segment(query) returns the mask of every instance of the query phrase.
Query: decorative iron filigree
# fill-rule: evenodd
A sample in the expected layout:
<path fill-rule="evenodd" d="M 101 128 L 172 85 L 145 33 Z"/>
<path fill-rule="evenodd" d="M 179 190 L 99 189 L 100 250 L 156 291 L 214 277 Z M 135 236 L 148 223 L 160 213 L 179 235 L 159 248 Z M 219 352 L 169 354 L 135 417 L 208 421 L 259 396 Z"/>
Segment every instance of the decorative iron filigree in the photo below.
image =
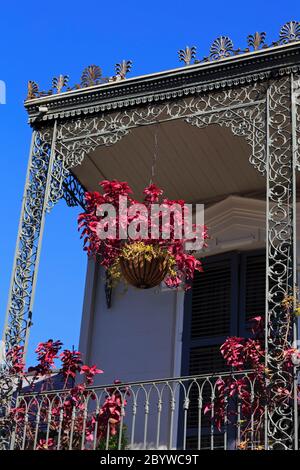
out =
<path fill-rule="evenodd" d="M 223 59 L 232 55 L 236 54 L 237 52 L 234 48 L 232 40 L 229 37 L 225 36 L 221 36 L 216 39 L 215 39 L 210 48 L 210 53 L 208 57 L 203 59 L 205 60 L 203 61 L 210 60 L 216 60 Z"/>
<path fill-rule="evenodd" d="M 116 77 L 118 77 L 121 79 L 125 79 L 127 74 L 129 73 L 132 67 L 132 61 L 130 60 L 124 60 L 121 62 L 116 64 L 115 67 L 116 73 Z"/>
<path fill-rule="evenodd" d="M 282 400 L 276 399 L 278 404 L 272 412 L 268 411 L 268 449 L 293 449 L 293 444 L 295 423 L 294 418 L 293 396 L 295 383 L 293 375 L 284 369 L 285 351 L 294 345 L 293 331 L 294 327 L 293 322 L 288 320 L 282 305 L 282 301 L 287 293 L 294 293 L 296 284 L 295 272 L 296 254 L 294 248 L 295 227 L 296 221 L 294 216 L 295 192 L 295 167 L 293 162 L 291 109 L 291 77 L 284 77 L 271 83 L 268 92 L 267 102 L 268 110 L 268 137 L 267 142 L 269 157 L 267 163 L 268 190 L 267 235 L 266 245 L 267 257 L 267 299 L 269 304 L 266 322 L 267 340 L 266 365 L 269 376 L 269 386 L 274 396 L 278 397 L 281 389 L 285 394 Z"/>
<path fill-rule="evenodd" d="M 51 148 L 50 144 L 51 140 L 51 131 L 48 129 L 43 131 L 34 132 L 31 154 L 24 194 L 14 265 L 7 309 L 5 336 L 6 348 L 11 349 L 12 347 L 26 343 L 32 308 L 32 291 L 34 284 L 34 279 L 37 275 L 36 262 L 40 248 L 40 240 L 39 236 L 43 222 L 47 199 L 48 182 L 50 178 L 49 169 Z"/>
<path fill-rule="evenodd" d="M 53 142 L 54 152 L 54 156 L 51 163 L 51 178 L 48 197 L 47 200 L 46 211 L 47 209 L 48 213 L 60 198 L 64 197 L 65 191 L 64 183 L 69 176 L 69 171 L 66 165 L 64 157 L 56 147 L 56 138 Z"/>
<path fill-rule="evenodd" d="M 200 127 L 204 127 L 212 123 L 230 126 L 235 134 L 245 136 L 253 151 L 250 161 L 260 172 L 264 172 L 265 164 L 265 150 L 264 107 L 266 88 L 265 84 L 254 84 L 238 88 L 201 94 L 191 99 L 185 99 L 167 102 L 167 103 L 113 113 L 103 113 L 90 117 L 71 119 L 58 126 L 56 149 L 65 163 L 66 170 L 81 163 L 87 153 L 102 145 L 112 145 L 129 133 L 131 129 L 141 125 L 149 124 L 165 120 L 184 119 L 189 123 Z"/>
<path fill-rule="evenodd" d="M 69 80 L 69 76 L 67 75 L 59 75 L 58 77 L 54 77 L 52 80 L 52 88 L 54 91 L 55 89 L 57 94 L 60 94 L 62 91 L 66 86 Z"/>
<path fill-rule="evenodd" d="M 255 50 L 259 50 L 264 44 L 265 43 L 266 33 L 264 32 L 256 32 L 252 35 L 248 35 L 247 40 L 249 48 L 251 48 L 251 47 Z"/>
<path fill-rule="evenodd" d="M 196 57 L 196 52 L 197 48 L 194 46 L 190 47 L 188 46 L 187 45 L 185 49 L 180 49 L 178 52 L 179 60 L 185 63 L 185 65 L 190 65 L 192 60 Z"/>
<path fill-rule="evenodd" d="M 297 21 L 291 21 L 282 26 L 282 27 L 279 34 L 279 43 L 282 44 L 286 44 L 291 42 L 298 41 L 300 40 L 300 23 Z"/>
<path fill-rule="evenodd" d="M 210 54 L 201 60 L 195 60 L 195 63 L 219 60 L 242 53 L 250 52 L 250 47 L 256 51 L 262 47 L 265 48 L 297 41 L 300 41 L 300 23 L 297 21 L 291 21 L 283 25 L 279 32 L 279 41 L 272 42 L 270 46 L 265 44 L 266 32 L 258 32 L 247 36 L 248 48 L 242 49 L 235 49 L 232 40 L 227 36 L 220 36 L 214 40 L 210 48 Z M 115 65 L 116 75 L 108 79 L 102 77 L 102 72 L 100 67 L 96 65 L 91 65 L 85 68 L 82 75 L 80 84 L 76 84 L 68 90 L 88 87 L 107 82 L 125 79 L 132 67 L 132 60 L 124 60 Z M 48 91 L 40 91 L 35 81 L 28 81 L 28 86 L 27 101 L 35 98 L 53 93 L 54 88 L 57 93 L 61 93 L 66 84 L 64 77 L 68 77 L 65 75 L 61 75 L 53 80 L 53 88 Z M 178 51 L 179 60 L 185 63 L 185 65 L 189 65 L 196 55 L 196 46 L 187 47 Z"/>
<path fill-rule="evenodd" d="M 115 65 L 117 75 L 110 78 L 110 79 L 102 76 L 102 71 L 100 67 L 96 65 L 91 65 L 85 68 L 81 76 L 81 81 L 73 86 L 65 88 L 69 81 L 69 75 L 60 75 L 52 79 L 52 88 L 47 91 L 40 90 L 38 84 L 33 81 L 28 81 L 28 88 L 26 100 L 30 100 L 41 97 L 53 94 L 54 90 L 56 94 L 60 94 L 62 91 L 66 91 L 94 86 L 99 84 L 126 78 L 126 74 L 130 72 L 132 65 L 132 61 L 128 60 L 124 60 L 120 63 Z"/>
<path fill-rule="evenodd" d="M 33 81 L 28 81 L 27 94 L 26 100 L 29 100 L 34 99 L 39 96 L 39 88 L 37 83 Z"/>
<path fill-rule="evenodd" d="M 293 126 L 295 130 L 294 145 L 295 158 L 298 171 L 300 168 L 300 74 L 294 74 L 293 79 L 293 97 L 292 102 L 293 122 Z"/>
<path fill-rule="evenodd" d="M 57 142 L 56 143 L 56 150 L 59 157 L 60 163 L 59 165 L 60 171 L 65 173 L 65 178 L 68 174 L 68 169 L 78 165 L 82 162 L 86 154 L 91 151 L 102 145 L 111 145 L 117 142 L 130 131 L 126 128 L 111 127 L 110 123 L 105 122 L 97 122 L 97 120 L 82 122 L 84 128 L 86 129 L 86 133 L 82 135 L 81 139 L 76 139 L 64 140 L 64 131 L 69 132 L 75 135 L 76 131 L 70 122 L 64 125 L 59 126 Z M 78 129 L 79 133 L 82 133 L 83 129 L 78 120 Z"/>
<path fill-rule="evenodd" d="M 102 82 L 103 78 L 102 77 L 102 71 L 100 67 L 96 65 L 91 65 L 87 67 L 86 67 L 83 72 L 81 78 L 81 87 L 88 87 L 96 85 Z"/>
<path fill-rule="evenodd" d="M 210 61 L 214 61 L 237 55 L 243 53 L 249 53 L 252 48 L 255 52 L 261 48 L 267 48 L 300 40 L 300 23 L 296 21 L 291 21 L 282 26 L 279 35 L 279 40 L 271 43 L 269 46 L 265 44 L 266 34 L 265 32 L 256 32 L 247 36 L 248 48 L 242 49 L 241 48 L 235 49 L 232 40 L 227 36 L 221 36 L 215 39 L 212 44 L 210 50 L 210 54 L 201 60 L 195 60 L 195 63 L 198 63 Z M 189 54 L 188 48 L 183 49 L 178 52 L 179 60 L 185 62 L 185 65 L 189 65 L 192 60 L 188 60 Z M 187 56 L 187 62 L 185 59 Z"/>
<path fill-rule="evenodd" d="M 196 115 L 186 118 L 186 122 L 199 128 L 204 128 L 211 124 L 217 124 L 221 126 L 230 128 L 233 134 L 239 136 L 243 136 L 252 148 L 252 153 L 249 160 L 257 169 L 260 173 L 265 174 L 265 134 L 264 104 L 262 103 L 250 108 L 243 108 L 235 110 L 223 110 L 216 114 L 215 113 L 199 115 Z"/>
<path fill-rule="evenodd" d="M 17 388 L 18 382 L 11 374 L 8 374 L 6 369 L 7 365 L 2 364 L 0 368 L 0 431 L 0 451 L 9 450 L 11 442 L 12 436 L 12 430 L 10 412 L 9 414 L 10 409 L 14 407 L 16 403 L 16 398 L 15 393 Z"/>
<path fill-rule="evenodd" d="M 63 183 L 63 197 L 69 207 L 73 207 L 80 206 L 85 211 L 85 193 L 86 191 L 74 174 L 70 174 Z"/>

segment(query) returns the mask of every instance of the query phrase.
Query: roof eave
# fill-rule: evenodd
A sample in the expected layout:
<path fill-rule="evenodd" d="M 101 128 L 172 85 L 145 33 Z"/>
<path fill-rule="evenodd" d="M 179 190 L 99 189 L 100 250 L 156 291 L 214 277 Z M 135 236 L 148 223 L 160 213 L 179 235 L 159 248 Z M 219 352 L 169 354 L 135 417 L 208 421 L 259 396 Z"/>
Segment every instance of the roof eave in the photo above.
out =
<path fill-rule="evenodd" d="M 283 68 L 300 65 L 300 40 L 293 43 L 272 47 L 229 57 L 217 61 L 203 62 L 183 67 L 117 81 L 74 90 L 25 101 L 25 107 L 29 115 L 30 121 L 43 120 L 66 117 L 78 114 L 88 108 L 95 111 L 117 108 L 138 104 L 143 98 L 156 97 L 163 99 L 165 94 L 187 89 L 197 86 L 210 87 L 226 86 L 226 84 L 238 83 L 248 76 L 253 76 L 257 75 L 257 79 L 264 79 L 270 72 L 279 70 Z M 39 107 L 47 107 L 48 111 L 43 113 L 39 111 Z"/>

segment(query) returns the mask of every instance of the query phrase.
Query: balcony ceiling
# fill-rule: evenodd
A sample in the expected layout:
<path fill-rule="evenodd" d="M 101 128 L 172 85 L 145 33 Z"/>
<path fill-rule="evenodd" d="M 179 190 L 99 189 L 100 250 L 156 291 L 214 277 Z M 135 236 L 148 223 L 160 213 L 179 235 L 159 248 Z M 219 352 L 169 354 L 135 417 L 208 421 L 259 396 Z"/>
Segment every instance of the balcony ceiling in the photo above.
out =
<path fill-rule="evenodd" d="M 178 120 L 157 125 L 158 145 L 158 153 L 155 182 L 164 188 L 166 196 L 172 199 L 184 199 L 189 202 L 213 202 L 231 194 L 249 195 L 253 197 L 263 197 L 265 185 L 265 179 L 248 161 L 252 150 L 243 137 L 234 136 L 230 129 L 214 125 L 201 129 L 190 125 L 183 121 Z M 87 156 L 82 164 L 74 169 L 74 173 L 88 190 L 97 190 L 98 182 L 104 179 L 116 179 L 128 182 L 132 187 L 138 199 L 144 187 L 149 183 L 155 145 L 154 140 L 155 126 L 146 126 L 134 129 L 119 142 L 111 146 L 102 146 Z"/>

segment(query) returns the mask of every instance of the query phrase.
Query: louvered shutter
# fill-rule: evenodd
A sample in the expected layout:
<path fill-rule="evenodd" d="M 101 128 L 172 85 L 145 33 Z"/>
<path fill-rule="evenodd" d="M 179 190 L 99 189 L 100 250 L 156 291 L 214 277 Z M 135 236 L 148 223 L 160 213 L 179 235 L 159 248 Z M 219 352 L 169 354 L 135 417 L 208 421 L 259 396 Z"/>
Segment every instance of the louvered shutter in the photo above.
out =
<path fill-rule="evenodd" d="M 249 319 L 255 316 L 264 314 L 265 304 L 265 251 L 253 251 L 241 253 L 236 252 L 210 257 L 203 261 L 204 272 L 196 274 L 192 287 L 186 295 L 182 359 L 182 375 L 210 374 L 227 369 L 220 352 L 220 346 L 228 336 L 238 335 L 242 336 L 249 335 L 249 331 L 246 326 Z M 187 427 L 187 448 L 196 449 L 198 420 L 197 393 L 196 388 L 191 390 Z M 203 448 L 209 448 L 209 440 L 208 436 L 210 423 L 208 417 L 203 417 L 201 442 Z M 222 447 L 223 433 L 214 433 L 215 445 L 217 449 Z M 204 390 L 204 401 L 206 399 Z M 206 400 L 209 402 L 209 395 Z"/>
<path fill-rule="evenodd" d="M 220 351 L 220 346 L 228 336 L 236 334 L 238 303 L 238 297 L 236 288 L 238 283 L 238 253 L 228 253 L 223 255 L 209 257 L 202 261 L 204 271 L 195 275 L 192 287 L 187 293 L 185 301 L 182 374 L 187 375 L 212 374 L 218 371 L 223 371 L 227 369 Z M 187 437 L 186 446 L 191 450 L 197 448 L 198 422 L 198 387 L 192 387 L 189 394 L 190 402 L 187 417 Z M 205 414 L 202 419 L 201 447 L 209 449 L 209 433 L 210 425 L 209 416 Z M 207 387 L 202 390 L 202 397 L 205 404 L 210 402 L 210 391 Z M 182 447 L 183 425 L 182 416 L 180 420 L 178 446 Z M 217 447 L 223 442 L 223 437 L 220 433 L 214 436 Z"/>
<path fill-rule="evenodd" d="M 250 319 L 256 316 L 260 316 L 264 317 L 265 313 L 265 296 L 266 274 L 266 259 L 265 250 L 259 250 L 261 251 L 256 251 L 241 253 L 240 258 L 240 284 L 239 288 L 240 294 L 238 336 L 246 336 L 250 335 L 249 322 Z"/>
<path fill-rule="evenodd" d="M 184 335 L 183 342 L 184 347 L 183 354 L 183 367 L 182 374 L 187 375 L 194 375 L 224 370 L 226 367 L 219 350 L 220 346 L 228 336 L 236 334 L 238 299 L 236 287 L 238 279 L 238 253 L 230 253 L 220 256 L 210 257 L 203 261 L 204 272 L 196 273 L 192 287 L 186 295 Z"/>

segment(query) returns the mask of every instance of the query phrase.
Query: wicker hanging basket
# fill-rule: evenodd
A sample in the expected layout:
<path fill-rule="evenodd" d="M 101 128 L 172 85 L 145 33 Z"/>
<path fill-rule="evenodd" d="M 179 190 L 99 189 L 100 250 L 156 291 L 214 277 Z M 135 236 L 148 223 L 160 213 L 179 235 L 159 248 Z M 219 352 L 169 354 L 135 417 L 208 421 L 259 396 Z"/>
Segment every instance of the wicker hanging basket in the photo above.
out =
<path fill-rule="evenodd" d="M 168 254 L 162 254 L 158 256 L 151 255 L 147 260 L 144 253 L 140 253 L 132 258 L 126 258 L 120 257 L 120 264 L 122 275 L 130 285 L 142 289 L 147 289 L 152 288 L 158 285 L 163 281 L 167 274 L 169 269 L 169 258 Z"/>

